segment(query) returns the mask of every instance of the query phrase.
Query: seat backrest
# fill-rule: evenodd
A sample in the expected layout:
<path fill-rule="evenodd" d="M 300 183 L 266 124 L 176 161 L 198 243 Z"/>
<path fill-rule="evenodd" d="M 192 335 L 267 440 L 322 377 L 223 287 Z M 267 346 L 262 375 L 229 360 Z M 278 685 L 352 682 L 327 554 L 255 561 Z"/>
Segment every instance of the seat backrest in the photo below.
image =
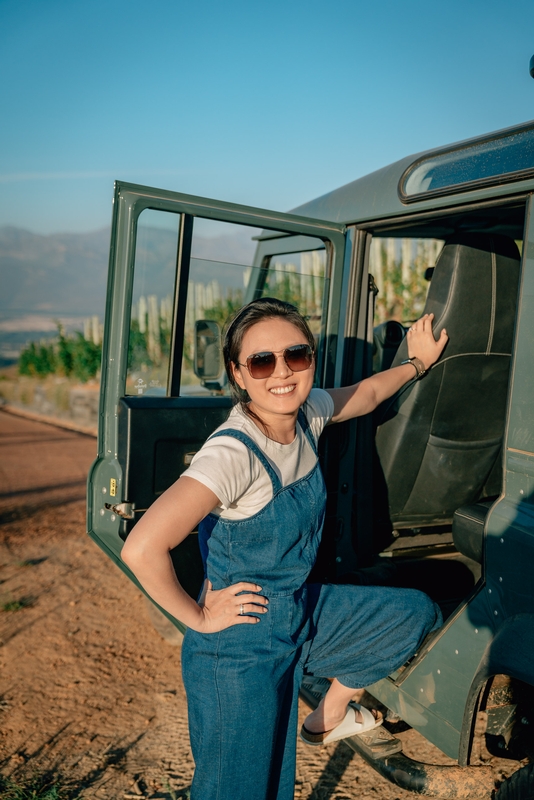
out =
<path fill-rule="evenodd" d="M 445 326 L 450 339 L 440 360 L 421 380 L 409 384 L 379 410 L 376 443 L 380 472 L 385 484 L 390 522 L 394 528 L 410 528 L 450 522 L 457 507 L 500 493 L 502 477 L 499 459 L 502 442 L 510 360 L 517 298 L 520 256 L 515 242 L 507 236 L 484 234 L 463 234 L 446 241 L 434 270 L 424 311 L 435 315 L 434 330 L 436 337 Z M 395 366 L 408 357 L 406 338 L 401 344 L 391 366 Z"/>

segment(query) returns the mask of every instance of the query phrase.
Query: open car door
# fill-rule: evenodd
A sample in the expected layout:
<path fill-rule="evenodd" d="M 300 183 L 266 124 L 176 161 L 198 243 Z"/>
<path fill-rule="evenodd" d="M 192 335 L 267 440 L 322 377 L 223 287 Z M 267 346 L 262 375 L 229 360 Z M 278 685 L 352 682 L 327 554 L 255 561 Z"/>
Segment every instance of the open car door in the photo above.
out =
<path fill-rule="evenodd" d="M 307 318 L 318 343 L 317 386 L 335 385 L 337 352 L 342 345 L 339 314 L 342 286 L 347 270 L 346 239 L 343 225 L 122 183 L 115 185 L 102 365 L 97 458 L 88 477 L 88 531 L 90 536 L 135 583 L 135 578 L 119 558 L 122 545 L 131 528 L 151 503 L 179 477 L 210 433 L 227 417 L 231 404 L 221 353 L 222 331 L 225 320 L 246 302 L 265 295 L 293 302 Z M 191 534 L 172 554 L 179 580 L 192 597 L 197 597 L 203 576 L 196 534 Z"/>

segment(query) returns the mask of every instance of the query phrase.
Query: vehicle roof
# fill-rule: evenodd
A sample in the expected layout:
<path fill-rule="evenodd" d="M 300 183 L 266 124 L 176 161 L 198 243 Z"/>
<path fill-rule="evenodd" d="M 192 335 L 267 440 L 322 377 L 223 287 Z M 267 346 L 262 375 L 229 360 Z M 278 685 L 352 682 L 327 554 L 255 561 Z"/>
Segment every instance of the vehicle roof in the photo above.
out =
<path fill-rule="evenodd" d="M 401 216 L 432 209 L 449 207 L 499 196 L 521 194 L 534 188 L 533 178 L 502 184 L 496 177 L 495 184 L 474 189 L 403 204 L 398 193 L 399 181 L 407 168 L 421 158 L 439 154 L 444 151 L 474 143 L 484 141 L 493 136 L 506 133 L 512 133 L 525 127 L 524 123 L 519 126 L 515 126 L 451 144 L 445 147 L 424 151 L 411 155 L 373 172 L 293 209 L 291 213 L 348 224 Z"/>

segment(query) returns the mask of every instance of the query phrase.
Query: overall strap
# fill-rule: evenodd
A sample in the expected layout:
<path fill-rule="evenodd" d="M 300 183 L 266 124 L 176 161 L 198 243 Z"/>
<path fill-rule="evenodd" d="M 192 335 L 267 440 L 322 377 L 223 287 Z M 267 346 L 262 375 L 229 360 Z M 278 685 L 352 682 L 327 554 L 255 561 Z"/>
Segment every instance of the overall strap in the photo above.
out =
<path fill-rule="evenodd" d="M 300 425 L 303 432 L 306 436 L 310 444 L 313 451 L 316 456 L 318 455 L 317 448 L 315 440 L 311 431 L 310 425 L 306 416 L 301 407 L 298 413 L 298 422 Z"/>
<path fill-rule="evenodd" d="M 276 495 L 282 488 L 282 484 L 275 471 L 266 457 L 259 447 L 250 437 L 239 430 L 229 428 L 217 432 L 208 438 L 211 439 L 221 436 L 230 436 L 242 442 L 258 459 L 266 471 L 271 481 L 273 489 L 273 495 Z"/>

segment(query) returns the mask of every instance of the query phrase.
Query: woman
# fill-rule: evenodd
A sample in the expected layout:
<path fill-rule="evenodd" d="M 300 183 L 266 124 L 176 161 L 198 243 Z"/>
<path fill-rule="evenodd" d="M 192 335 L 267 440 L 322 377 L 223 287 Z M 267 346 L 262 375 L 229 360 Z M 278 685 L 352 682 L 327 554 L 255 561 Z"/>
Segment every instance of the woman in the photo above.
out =
<path fill-rule="evenodd" d="M 207 441 L 182 477 L 151 506 L 129 535 L 121 556 L 154 600 L 188 627 L 182 650 L 183 677 L 188 698 L 190 736 L 196 765 L 190 800 L 288 800 L 293 799 L 298 690 L 303 673 L 335 677 L 322 703 L 306 719 L 300 735 L 309 745 L 332 741 L 371 729 L 382 721 L 374 714 L 350 700 L 363 694 L 363 688 L 391 673 L 411 657 L 426 634 L 442 622 L 437 608 L 425 594 L 412 590 L 305 583 L 314 563 L 323 525 L 326 494 L 317 458 L 317 441 L 324 426 L 372 412 L 377 405 L 429 368 L 439 357 L 448 339 L 444 330 L 436 343 L 432 331 L 432 315 L 426 315 L 407 332 L 410 361 L 345 388 L 312 391 L 316 345 L 306 322 L 292 305 L 265 297 L 242 307 L 227 330 L 223 354 L 230 384 L 239 401 L 226 422 Z M 199 524 L 199 542 L 207 576 L 198 603 L 189 597 L 178 583 L 169 554 Z"/>

